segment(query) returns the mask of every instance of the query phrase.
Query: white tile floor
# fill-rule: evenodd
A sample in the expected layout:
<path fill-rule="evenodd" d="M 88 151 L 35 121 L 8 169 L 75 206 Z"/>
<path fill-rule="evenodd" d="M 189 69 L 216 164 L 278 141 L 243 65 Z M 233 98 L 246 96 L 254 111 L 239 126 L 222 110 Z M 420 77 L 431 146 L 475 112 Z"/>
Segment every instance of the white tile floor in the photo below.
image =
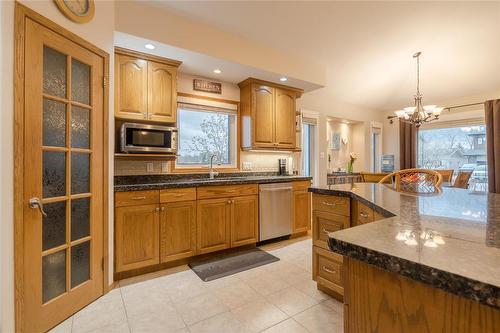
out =
<path fill-rule="evenodd" d="M 80 311 L 50 332 L 107 332 L 153 332 L 229 333 L 262 332 L 272 333 L 283 332 L 289 333 L 300 332 L 343 332 L 343 321 L 342 304 L 316 289 L 316 285 L 311 278 L 312 258 L 310 237 L 267 245 L 262 248 L 281 259 L 280 261 L 210 282 L 203 282 L 186 266 L 176 268 L 127 280 L 121 281 L 120 286 Z"/>

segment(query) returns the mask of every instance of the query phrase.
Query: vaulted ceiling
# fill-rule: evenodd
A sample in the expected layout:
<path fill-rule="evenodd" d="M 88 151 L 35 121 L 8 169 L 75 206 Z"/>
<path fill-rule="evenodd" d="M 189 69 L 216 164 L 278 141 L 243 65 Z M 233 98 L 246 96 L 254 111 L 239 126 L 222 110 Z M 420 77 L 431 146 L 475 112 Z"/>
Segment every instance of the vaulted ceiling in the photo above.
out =
<path fill-rule="evenodd" d="M 156 2 L 152 4 L 251 40 L 257 41 L 279 50 L 327 66 L 327 86 L 314 93 L 315 98 L 327 100 L 335 99 L 372 109 L 383 110 L 397 109 L 410 104 L 415 88 L 415 64 L 412 54 L 417 51 L 422 51 L 421 64 L 421 87 L 426 103 L 445 101 L 490 92 L 500 92 L 500 2 L 310 2 L 279 1 L 271 2 L 249 1 L 220 2 L 216 1 L 178 1 Z"/>

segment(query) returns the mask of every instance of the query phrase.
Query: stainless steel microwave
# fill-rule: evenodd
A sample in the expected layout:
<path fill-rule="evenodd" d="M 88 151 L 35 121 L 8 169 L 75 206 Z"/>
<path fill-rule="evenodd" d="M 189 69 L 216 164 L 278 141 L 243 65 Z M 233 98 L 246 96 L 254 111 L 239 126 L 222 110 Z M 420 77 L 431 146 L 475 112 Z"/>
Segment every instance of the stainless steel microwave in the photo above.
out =
<path fill-rule="evenodd" d="M 129 153 L 177 153 L 177 128 L 171 127 L 134 123 L 125 123 L 121 125 L 120 134 L 120 148 L 122 152 Z"/>

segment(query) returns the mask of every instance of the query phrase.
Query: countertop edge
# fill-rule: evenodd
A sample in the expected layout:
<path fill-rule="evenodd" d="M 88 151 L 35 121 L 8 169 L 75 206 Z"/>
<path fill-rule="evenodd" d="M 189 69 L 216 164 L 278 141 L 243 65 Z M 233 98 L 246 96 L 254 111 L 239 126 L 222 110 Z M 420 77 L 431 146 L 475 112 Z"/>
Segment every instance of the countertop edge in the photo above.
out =
<path fill-rule="evenodd" d="M 375 266 L 389 272 L 394 273 L 462 297 L 473 300 L 485 305 L 498 309 L 500 309 L 500 288 L 490 284 L 428 266 L 393 255 L 366 248 L 363 246 L 335 239 L 334 233 L 330 233 L 328 237 L 328 242 L 329 248 L 333 251 L 346 256 Z M 307 191 L 314 193 L 326 195 L 334 195 L 348 197 L 358 200 L 388 218 L 397 215 L 388 211 L 351 191 L 346 191 L 338 189 L 323 189 L 311 187 Z"/>
<path fill-rule="evenodd" d="M 500 288 L 492 285 L 431 267 L 409 260 L 397 257 L 392 255 L 369 249 L 365 247 L 338 240 L 329 236 L 328 244 L 330 249 L 335 252 L 380 268 L 391 273 L 395 273 L 408 278 L 462 297 L 473 300 L 494 308 L 500 309 Z"/>
<path fill-rule="evenodd" d="M 186 180 L 186 182 L 176 182 L 168 183 L 170 182 L 143 184 L 126 184 L 114 185 L 114 192 L 140 191 L 149 190 L 157 190 L 173 188 L 186 188 L 191 187 L 214 186 L 249 184 L 281 183 L 286 182 L 303 181 L 312 180 L 312 177 L 308 176 L 283 176 L 291 178 L 285 178 L 241 179 L 242 180 L 236 179 L 226 180 L 222 179 L 213 181 L 199 180 L 198 179 Z"/>

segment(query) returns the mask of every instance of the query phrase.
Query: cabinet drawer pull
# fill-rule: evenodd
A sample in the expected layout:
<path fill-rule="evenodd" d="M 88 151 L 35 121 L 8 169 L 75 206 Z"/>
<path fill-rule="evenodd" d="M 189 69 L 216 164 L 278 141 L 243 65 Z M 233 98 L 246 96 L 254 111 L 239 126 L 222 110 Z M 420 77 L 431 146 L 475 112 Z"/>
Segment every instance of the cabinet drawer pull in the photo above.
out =
<path fill-rule="evenodd" d="M 322 266 L 322 269 L 327 272 L 331 274 L 335 274 L 337 272 L 334 270 L 332 270 L 325 266 Z"/>
<path fill-rule="evenodd" d="M 186 194 L 180 193 L 182 194 L 175 194 L 174 197 L 181 197 L 185 195 Z"/>
<path fill-rule="evenodd" d="M 335 231 L 331 231 L 323 228 L 322 231 L 324 234 L 327 234 L 333 232 Z"/>
<path fill-rule="evenodd" d="M 360 216 L 364 218 L 368 218 L 368 214 L 364 213 L 365 212 L 360 212 Z"/>
<path fill-rule="evenodd" d="M 154 209 L 154 212 L 159 212 L 160 210 L 160 208 L 158 207 Z"/>
<path fill-rule="evenodd" d="M 146 199 L 146 196 L 141 196 L 137 197 L 132 197 L 131 200 L 142 200 Z"/>
<path fill-rule="evenodd" d="M 165 211 L 165 207 L 161 207 L 161 209 L 160 209 L 162 212 Z"/>
<path fill-rule="evenodd" d="M 227 190 L 227 192 L 232 193 L 236 192 L 236 190 L 232 189 L 234 190 Z"/>
<path fill-rule="evenodd" d="M 328 206 L 335 206 L 335 203 L 328 202 L 324 201 L 322 201 L 322 204 Z"/>

